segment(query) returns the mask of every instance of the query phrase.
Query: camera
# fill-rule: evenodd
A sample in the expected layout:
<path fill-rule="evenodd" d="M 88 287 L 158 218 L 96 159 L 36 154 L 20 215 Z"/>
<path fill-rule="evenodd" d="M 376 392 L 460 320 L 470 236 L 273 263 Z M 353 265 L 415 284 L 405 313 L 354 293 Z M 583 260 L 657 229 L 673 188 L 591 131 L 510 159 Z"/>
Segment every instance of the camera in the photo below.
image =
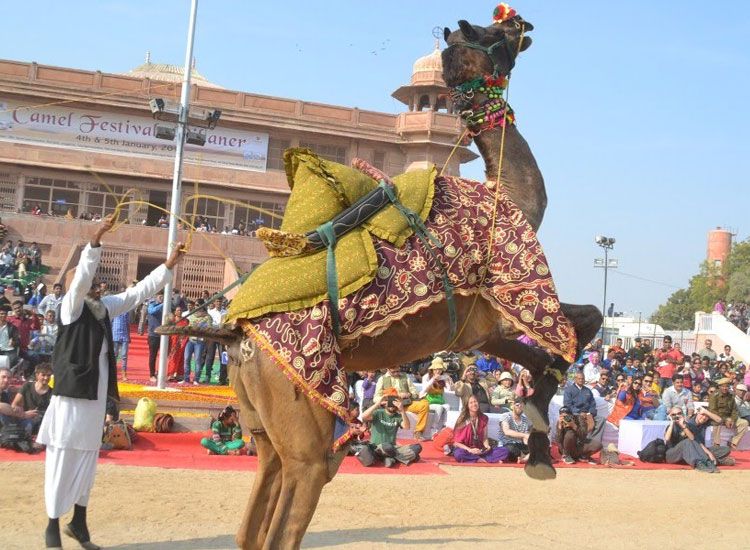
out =
<path fill-rule="evenodd" d="M 572 415 L 567 413 L 563 415 L 562 418 L 565 423 L 569 423 L 573 422 L 574 419 Z"/>

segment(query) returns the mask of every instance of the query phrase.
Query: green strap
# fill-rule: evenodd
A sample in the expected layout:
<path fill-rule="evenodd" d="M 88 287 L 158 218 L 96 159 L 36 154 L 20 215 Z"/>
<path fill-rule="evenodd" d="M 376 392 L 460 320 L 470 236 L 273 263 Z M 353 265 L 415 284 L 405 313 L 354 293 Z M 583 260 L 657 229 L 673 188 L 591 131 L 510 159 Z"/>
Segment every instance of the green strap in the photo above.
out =
<path fill-rule="evenodd" d="M 333 222 L 329 221 L 319 226 L 316 230 L 320 235 L 323 243 L 327 248 L 326 272 L 328 296 L 330 304 L 332 325 L 334 333 L 337 337 L 340 336 L 340 324 L 338 307 L 339 301 L 338 277 L 335 257 L 336 237 L 333 227 Z"/>
<path fill-rule="evenodd" d="M 442 248 L 442 244 L 428 229 L 416 213 L 401 203 L 396 194 L 394 188 L 382 179 L 379 184 L 385 191 L 389 199 L 396 209 L 404 216 L 416 235 L 422 242 L 433 259 L 440 268 L 442 272 L 442 276 L 449 316 L 450 330 L 448 343 L 452 342 L 457 332 L 457 312 L 454 297 L 453 287 L 449 279 L 447 271 L 445 267 L 433 249 L 433 245 L 437 248 Z"/>

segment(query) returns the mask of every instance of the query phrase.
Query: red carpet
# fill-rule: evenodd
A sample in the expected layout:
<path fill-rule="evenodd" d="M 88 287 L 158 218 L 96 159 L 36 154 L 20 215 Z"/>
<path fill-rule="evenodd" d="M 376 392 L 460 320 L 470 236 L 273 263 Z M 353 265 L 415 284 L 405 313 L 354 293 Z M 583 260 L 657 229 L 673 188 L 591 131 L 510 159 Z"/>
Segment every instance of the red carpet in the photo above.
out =
<path fill-rule="evenodd" d="M 198 442 L 207 434 L 195 433 L 173 433 L 167 434 L 139 433 L 133 451 L 101 451 L 99 463 L 177 469 L 246 471 L 255 471 L 258 461 L 257 457 L 241 456 L 224 456 L 208 455 Z M 421 475 L 446 475 L 439 465 L 444 465 L 464 467 L 519 468 L 523 466 L 516 464 L 461 464 L 437 450 L 431 442 L 425 442 L 420 462 L 407 466 L 399 465 L 389 469 L 381 465 L 366 468 L 354 457 L 346 457 L 340 468 L 338 473 L 355 474 L 398 474 Z M 45 453 L 31 455 L 0 449 L 0 462 L 42 461 Z M 668 470 L 691 469 L 685 465 L 651 464 L 632 459 L 636 465 L 629 467 L 623 466 L 617 468 L 639 470 Z M 721 468 L 735 470 L 750 470 L 750 451 L 732 453 L 737 462 L 736 466 Z M 559 461 L 555 463 L 555 468 L 605 468 L 584 463 L 569 465 L 560 462 L 555 449 L 552 456 Z M 623 454 L 620 459 L 628 460 Z"/>

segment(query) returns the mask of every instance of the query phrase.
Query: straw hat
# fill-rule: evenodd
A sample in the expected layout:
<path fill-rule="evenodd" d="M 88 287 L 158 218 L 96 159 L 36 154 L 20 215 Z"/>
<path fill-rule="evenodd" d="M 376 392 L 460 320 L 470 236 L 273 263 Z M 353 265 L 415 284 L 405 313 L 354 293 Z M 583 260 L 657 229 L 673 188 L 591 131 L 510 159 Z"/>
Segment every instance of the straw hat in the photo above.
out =
<path fill-rule="evenodd" d="M 427 370 L 446 370 L 446 366 L 442 358 L 438 357 L 434 357 L 432 361 L 430 366 Z"/>
<path fill-rule="evenodd" d="M 717 383 L 718 386 L 731 384 L 731 379 L 727 378 L 722 378 L 718 380 Z"/>

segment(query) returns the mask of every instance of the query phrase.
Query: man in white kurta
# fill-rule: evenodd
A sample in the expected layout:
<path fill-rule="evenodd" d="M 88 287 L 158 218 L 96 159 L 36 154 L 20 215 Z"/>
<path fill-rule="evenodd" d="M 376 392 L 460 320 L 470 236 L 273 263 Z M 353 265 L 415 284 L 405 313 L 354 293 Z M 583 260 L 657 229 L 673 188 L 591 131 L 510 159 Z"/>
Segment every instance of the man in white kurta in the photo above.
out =
<path fill-rule="evenodd" d="M 99 373 L 97 399 L 83 399 L 53 395 L 36 440 L 46 446 L 45 485 L 46 512 L 50 520 L 45 538 L 48 547 L 60 547 L 59 518 L 75 505 L 73 520 L 64 531 L 88 548 L 99 548 L 90 542 L 85 514 L 94 479 L 104 420 L 110 371 L 107 338 L 104 338 L 98 358 Z M 154 295 L 172 278 L 172 269 L 182 254 L 180 244 L 165 263 L 157 268 L 141 282 L 119 294 L 100 297 L 91 287 L 101 258 L 100 237 L 113 226 L 110 220 L 105 220 L 90 243 L 84 248 L 71 285 L 60 306 L 60 322 L 64 325 L 73 324 L 81 315 L 84 307 L 89 307 L 96 318 L 102 319 L 106 313 L 111 319 L 133 308 Z"/>

